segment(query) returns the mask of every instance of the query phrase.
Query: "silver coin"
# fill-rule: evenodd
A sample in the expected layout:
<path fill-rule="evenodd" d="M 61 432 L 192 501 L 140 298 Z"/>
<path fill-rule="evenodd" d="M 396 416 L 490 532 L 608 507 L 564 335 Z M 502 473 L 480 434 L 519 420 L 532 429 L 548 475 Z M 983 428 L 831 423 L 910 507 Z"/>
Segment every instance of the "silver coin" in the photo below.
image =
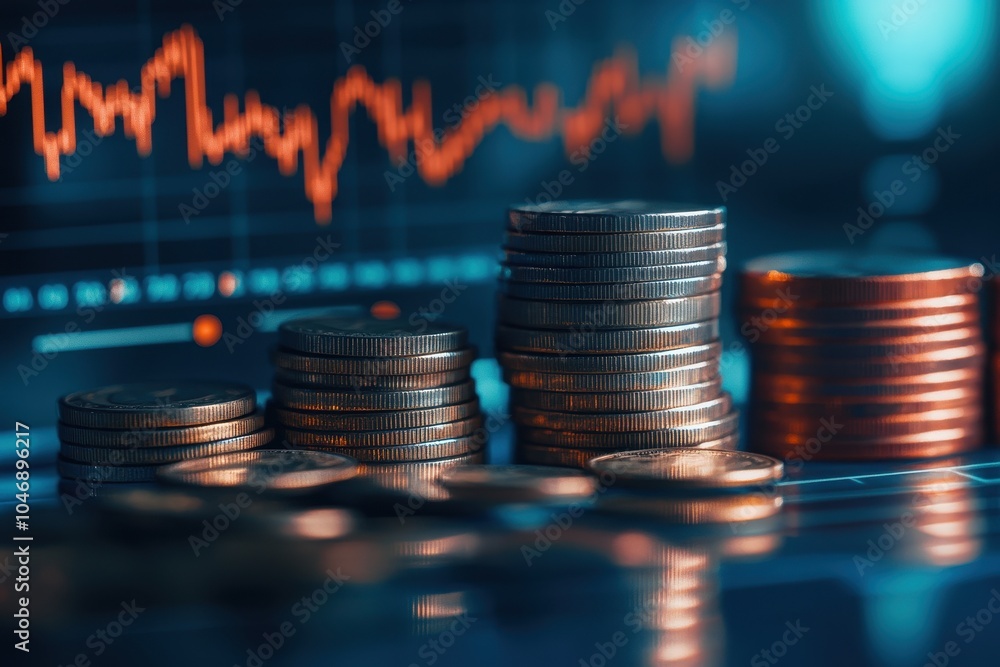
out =
<path fill-rule="evenodd" d="M 311 354 L 341 356 L 374 357 L 388 357 L 400 355 L 425 355 L 458 350 L 466 346 L 467 333 L 464 328 L 437 322 L 430 323 L 424 320 L 415 325 L 401 320 L 381 320 L 369 317 L 326 316 L 293 320 L 282 323 L 279 328 L 279 342 L 285 347 Z"/>
<path fill-rule="evenodd" d="M 455 500 L 467 502 L 531 503 L 557 501 L 564 502 L 585 500 L 594 494 L 597 488 L 597 479 L 582 472 L 555 470 L 549 467 L 517 465 L 469 465 L 449 469 L 440 478 L 441 485 L 451 492 Z"/>
<path fill-rule="evenodd" d="M 653 411 L 643 412 L 590 414 L 586 413 L 570 413 L 540 410 L 517 405 L 511 406 L 511 418 L 517 425 L 535 428 L 584 432 L 614 433 L 675 428 L 715 421 L 722 418 L 731 411 L 732 401 L 728 394 L 724 393 L 718 397 L 705 402 Z"/>
<path fill-rule="evenodd" d="M 560 268 L 605 268 L 642 267 L 710 261 L 717 261 L 726 255 L 726 242 L 722 242 L 702 247 L 668 250 L 612 253 L 541 253 L 525 252 L 514 249 L 504 248 L 504 260 L 508 265 Z"/>
<path fill-rule="evenodd" d="M 418 375 L 426 373 L 439 373 L 459 370 L 468 367 L 476 357 L 476 349 L 471 346 L 459 350 L 425 355 L 384 357 L 343 357 L 311 355 L 280 348 L 274 352 L 273 361 L 277 367 L 297 372 L 356 376 L 395 375 Z"/>
<path fill-rule="evenodd" d="M 400 429 L 408 429 L 458 421 L 479 414 L 480 408 L 478 400 L 474 399 L 467 402 L 434 408 L 377 412 L 303 412 L 287 409 L 275 404 L 269 404 L 268 409 L 273 411 L 274 419 L 284 426 L 302 430 L 351 432 L 362 431 L 386 431 Z"/>
<path fill-rule="evenodd" d="M 646 326 L 672 326 L 707 320 L 718 317 L 721 305 L 720 294 L 716 292 L 708 294 L 678 299 L 635 301 L 610 301 L 594 303 L 529 301 L 499 296 L 499 321 L 504 324 L 529 328 L 557 328 L 576 327 L 605 328 L 624 328 Z"/>
<path fill-rule="evenodd" d="M 572 331 L 525 329 L 501 324 L 497 326 L 495 339 L 498 349 L 515 351 L 581 355 L 596 353 L 615 353 L 648 352 L 681 348 L 686 346 L 707 344 L 719 338 L 719 320 L 712 319 L 683 325 L 663 327 L 624 329 L 605 329 L 589 328 Z"/>
<path fill-rule="evenodd" d="M 474 381 L 470 380 L 459 384 L 436 388 L 392 391 L 370 391 L 362 392 L 317 390 L 286 385 L 276 381 L 272 386 L 273 396 L 280 403 L 295 410 L 336 412 L 345 411 L 382 411 L 431 408 L 464 403 L 476 397 Z"/>
<path fill-rule="evenodd" d="M 501 352 L 497 355 L 498 363 L 505 369 L 512 371 L 525 371 L 555 373 L 629 373 L 663 371 L 719 359 L 723 350 L 720 341 L 707 344 L 654 352 L 638 352 L 631 354 L 611 354 L 590 356 Z"/>
<path fill-rule="evenodd" d="M 626 283 L 565 285 L 561 284 L 544 284 L 501 282 L 499 288 L 500 293 L 515 298 L 532 300 L 585 301 L 640 300 L 681 298 L 700 295 L 718 291 L 722 285 L 721 273 L 711 276 L 668 281 L 661 281 Z"/>
<path fill-rule="evenodd" d="M 380 447 L 414 444 L 467 436 L 472 434 L 483 425 L 480 415 L 459 421 L 437 424 L 414 428 L 379 431 L 350 431 L 346 432 L 310 431 L 287 428 L 283 429 L 283 436 L 288 443 L 296 446 L 361 448 Z"/>
<path fill-rule="evenodd" d="M 125 449 L 102 447 L 91 447 L 62 443 L 60 449 L 61 456 L 68 460 L 95 465 L 157 465 L 258 448 L 270 444 L 274 434 L 272 429 L 263 429 L 257 432 L 213 442 L 176 446 L 147 447 L 135 449 Z"/>
<path fill-rule="evenodd" d="M 513 230 L 542 232 L 599 233 L 642 232 L 712 226 L 725 223 L 726 207 L 703 207 L 695 205 L 635 200 L 603 201 L 578 200 L 512 206 L 508 213 L 508 227 Z"/>
<path fill-rule="evenodd" d="M 709 381 L 690 385 L 661 389 L 603 393 L 596 392 L 580 393 L 536 391 L 512 388 L 510 395 L 510 404 L 549 411 L 578 413 L 635 412 L 644 412 L 700 403 L 718 397 L 721 393 L 721 377 Z"/>
<path fill-rule="evenodd" d="M 180 462 L 159 468 L 157 475 L 162 481 L 178 484 L 211 487 L 248 487 L 259 491 L 305 491 L 352 478 L 358 474 L 358 462 L 348 457 L 333 453 L 283 449 L 257 449 Z"/>
<path fill-rule="evenodd" d="M 619 233 L 605 234 L 565 234 L 508 232 L 505 237 L 506 248 L 527 252 L 568 253 L 599 252 L 634 252 L 671 250 L 706 246 L 722 242 L 725 237 L 725 224 L 719 224 L 714 226 L 701 228 L 628 234 Z"/>
<path fill-rule="evenodd" d="M 713 442 L 735 434 L 738 427 L 739 415 L 735 410 L 719 419 L 707 422 L 648 431 L 590 432 L 540 428 L 521 426 L 517 428 L 518 440 L 548 446 L 582 449 L 598 449 L 617 450 L 677 446 L 698 446 L 703 443 Z"/>
<path fill-rule="evenodd" d="M 710 276 L 723 273 L 726 268 L 726 258 L 722 256 L 714 259 L 683 264 L 666 264 L 647 266 L 596 268 L 561 268 L 526 266 L 502 264 L 500 268 L 499 280 L 528 283 L 576 285 L 581 284 L 604 283 L 608 284 L 676 280 Z"/>
<path fill-rule="evenodd" d="M 669 370 L 643 373 L 610 374 L 574 374 L 542 373 L 522 371 L 503 371 L 503 379 L 513 387 L 536 390 L 576 392 L 623 392 L 648 389 L 656 389 L 685 386 L 710 380 L 719 376 L 719 365 L 717 360 Z"/>

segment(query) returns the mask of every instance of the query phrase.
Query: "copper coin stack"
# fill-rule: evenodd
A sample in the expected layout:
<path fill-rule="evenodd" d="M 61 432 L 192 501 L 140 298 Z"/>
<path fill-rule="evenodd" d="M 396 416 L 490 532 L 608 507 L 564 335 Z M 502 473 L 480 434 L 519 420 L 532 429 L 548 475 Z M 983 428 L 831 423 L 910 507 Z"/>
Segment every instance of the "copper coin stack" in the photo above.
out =
<path fill-rule="evenodd" d="M 257 409 L 255 392 L 246 385 L 231 383 L 192 382 L 151 382 L 110 386 L 66 395 L 58 402 L 60 451 L 57 467 L 60 477 L 97 483 L 112 482 L 153 482 L 159 467 L 176 462 L 253 449 L 267 445 L 273 439 L 273 431 L 264 425 L 264 415 Z"/>
<path fill-rule="evenodd" d="M 729 395 L 721 390 L 719 326 L 720 290 L 725 262 L 725 209 L 688 207 L 637 201 L 613 202 L 558 202 L 510 208 L 499 287 L 499 312 L 496 343 L 498 361 L 511 388 L 510 411 L 518 430 L 517 459 L 526 463 L 583 467 L 594 456 L 622 450 L 677 446 L 736 448 L 738 418 Z"/>
<path fill-rule="evenodd" d="M 994 274 L 990 283 L 993 298 L 992 319 L 992 341 L 993 347 L 992 356 L 992 395 L 993 423 L 993 439 L 994 444 L 1000 443 L 1000 278 Z"/>
<path fill-rule="evenodd" d="M 287 321 L 279 327 L 279 345 L 273 357 L 277 368 L 269 410 L 287 447 L 340 453 L 360 461 L 363 475 L 375 475 L 404 484 L 413 475 L 429 478 L 454 465 L 482 462 L 486 437 L 474 382 L 469 373 L 476 351 L 468 345 L 466 329 L 439 323 L 412 326 L 397 320 L 381 320 L 369 317 L 317 317 Z"/>
<path fill-rule="evenodd" d="M 819 250 L 762 257 L 749 263 L 741 276 L 741 331 L 751 344 L 752 376 L 750 415 L 751 448 L 795 461 L 914 458 L 950 455 L 981 447 L 983 439 L 983 403 L 985 355 L 977 296 L 984 270 L 981 264 L 958 259 L 904 254 L 863 254 Z"/>

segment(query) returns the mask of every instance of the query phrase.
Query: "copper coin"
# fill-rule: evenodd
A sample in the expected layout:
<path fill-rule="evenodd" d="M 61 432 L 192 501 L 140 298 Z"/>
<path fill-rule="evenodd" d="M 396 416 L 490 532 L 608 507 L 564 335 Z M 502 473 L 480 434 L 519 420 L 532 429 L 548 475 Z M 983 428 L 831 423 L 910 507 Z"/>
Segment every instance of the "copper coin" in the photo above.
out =
<path fill-rule="evenodd" d="M 907 376 L 828 378 L 809 375 L 772 374 L 753 369 L 752 390 L 769 394 L 777 392 L 813 397 L 825 397 L 832 396 L 844 398 L 855 396 L 877 401 L 880 397 L 895 397 L 953 389 L 968 389 L 978 387 L 982 380 L 982 370 L 977 367 Z"/>
<path fill-rule="evenodd" d="M 412 428 L 378 431 L 353 431 L 341 432 L 300 430 L 289 428 L 282 429 L 283 436 L 291 445 L 313 447 L 384 447 L 409 444 L 415 444 L 470 435 L 483 424 L 479 415 L 464 420 Z"/>
<path fill-rule="evenodd" d="M 979 405 L 960 408 L 933 410 L 922 413 L 853 418 L 847 419 L 832 410 L 821 417 L 794 417 L 784 413 L 754 410 L 751 415 L 752 428 L 757 433 L 784 433 L 814 435 L 821 424 L 821 420 L 837 416 L 839 426 L 834 438 L 838 443 L 853 439 L 915 434 L 927 431 L 967 427 L 978 423 L 983 415 Z"/>
<path fill-rule="evenodd" d="M 59 453 L 66 459 L 82 463 L 98 465 L 157 465 L 253 449 L 265 446 L 273 439 L 274 433 L 272 429 L 263 429 L 252 433 L 212 442 L 175 446 L 146 447 L 135 449 L 81 446 L 62 442 Z"/>
<path fill-rule="evenodd" d="M 223 440 L 249 434 L 264 427 L 264 414 L 259 410 L 251 414 L 232 420 L 197 426 L 150 429 L 119 430 L 81 428 L 58 423 L 58 437 L 62 442 L 91 447 L 123 448 L 128 449 L 154 447 L 189 445 Z"/>
<path fill-rule="evenodd" d="M 823 417 L 832 414 L 848 419 L 881 416 L 917 414 L 936 409 L 950 409 L 977 406 L 981 404 L 982 394 L 977 391 L 952 390 L 953 398 L 946 398 L 950 392 L 932 392 L 910 396 L 887 402 L 874 402 L 866 400 L 845 401 L 834 397 L 826 400 L 803 400 L 801 396 L 786 400 L 779 396 L 754 396 L 751 403 L 753 412 L 768 413 L 796 418 L 805 417 Z"/>
<path fill-rule="evenodd" d="M 408 429 L 458 421 L 479 414 L 480 406 L 477 398 L 467 402 L 434 408 L 380 412 L 304 412 L 287 409 L 272 403 L 268 405 L 278 423 L 288 427 L 305 430 L 326 431 L 385 431 L 399 429 Z"/>
<path fill-rule="evenodd" d="M 358 468 L 357 461 L 341 455 L 300 450 L 276 449 L 260 449 L 221 455 L 181 462 L 162 467 L 158 472 L 158 476 L 162 481 L 178 484 L 211 487 L 248 487 L 260 491 L 304 491 L 357 476 Z"/>
<path fill-rule="evenodd" d="M 790 347 L 799 352 L 798 348 L 819 348 L 834 354 L 847 356 L 864 355 L 880 355 L 895 354 L 916 351 L 930 351 L 956 345 L 961 345 L 980 342 L 982 338 L 981 328 L 977 326 L 962 326 L 928 331 L 915 331 L 902 335 L 886 335 L 864 338 L 850 338 L 840 337 L 824 338 L 820 336 L 799 336 L 794 331 L 782 330 L 774 330 L 754 343 L 754 347 Z"/>
<path fill-rule="evenodd" d="M 615 479 L 615 485 L 667 489 L 716 489 L 745 487 L 766 484 L 780 480 L 783 474 L 783 464 L 772 457 L 739 451 L 687 448 L 661 449 L 624 452 L 605 455 L 590 460 L 587 466 L 597 474 L 610 473 Z"/>
<path fill-rule="evenodd" d="M 411 444 L 382 447 L 342 447 L 310 446 L 305 449 L 339 453 L 365 463 L 387 463 L 421 461 L 445 458 L 478 452 L 484 449 L 484 438 L 477 436 L 464 436 L 461 437 Z"/>
<path fill-rule="evenodd" d="M 901 301 L 866 303 L 851 306 L 825 307 L 785 302 L 781 300 L 740 301 L 740 313 L 746 320 L 755 317 L 765 317 L 767 313 L 774 312 L 779 314 L 777 320 L 783 316 L 811 325 L 831 323 L 842 324 L 939 316 L 943 314 L 974 312 L 978 307 L 977 295 L 973 294 L 958 295 Z"/>
<path fill-rule="evenodd" d="M 789 442 L 787 436 L 777 439 L 769 435 L 751 434 L 751 449 L 788 461 L 793 460 L 809 461 L 814 460 L 868 460 L 903 458 L 928 458 L 955 455 L 975 450 L 982 446 L 982 434 L 979 429 L 963 429 L 959 428 L 927 432 L 913 435 L 878 438 L 865 442 L 813 444 L 804 439 Z"/>
<path fill-rule="evenodd" d="M 837 322 L 833 321 L 818 323 L 776 313 L 763 317 L 760 312 L 744 313 L 740 330 L 751 342 L 773 340 L 778 344 L 786 336 L 812 337 L 820 339 L 863 339 L 874 340 L 889 336 L 910 336 L 920 333 L 929 333 L 961 327 L 979 326 L 980 316 L 977 308 L 964 308 L 960 310 L 950 310 L 914 318 Z"/>
<path fill-rule="evenodd" d="M 597 488 L 597 479 L 590 475 L 574 471 L 559 471 L 545 466 L 511 465 L 477 465 L 452 468 L 442 475 L 440 483 L 451 492 L 456 500 L 478 502 L 529 503 L 558 501 L 562 502 L 585 500 L 594 494 Z"/>

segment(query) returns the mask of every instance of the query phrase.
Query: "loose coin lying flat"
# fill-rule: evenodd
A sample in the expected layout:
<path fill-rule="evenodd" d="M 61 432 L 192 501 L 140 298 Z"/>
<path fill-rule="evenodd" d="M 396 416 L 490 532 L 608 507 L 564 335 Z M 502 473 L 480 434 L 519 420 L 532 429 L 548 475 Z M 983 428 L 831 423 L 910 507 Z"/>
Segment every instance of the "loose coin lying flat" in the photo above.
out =
<path fill-rule="evenodd" d="M 551 467 L 520 465 L 473 465 L 450 469 L 441 476 L 440 483 L 451 492 L 456 500 L 484 502 L 527 503 L 549 501 L 568 501 L 583 500 L 593 495 L 597 488 L 597 478 L 579 471 L 555 470 Z"/>
<path fill-rule="evenodd" d="M 358 474 L 358 463 L 349 457 L 338 454 L 300 450 L 252 450 L 175 463 L 158 469 L 157 476 L 164 481 L 179 484 L 212 487 L 251 487 L 258 490 L 285 491 L 303 491 L 352 478 Z"/>
<path fill-rule="evenodd" d="M 148 382 L 116 385 L 66 395 L 59 400 L 59 417 L 65 424 L 78 427 L 104 429 L 145 429 L 199 425 L 236 419 L 254 412 L 256 393 L 246 385 L 234 383 L 188 382 Z"/>
<path fill-rule="evenodd" d="M 714 489 L 746 487 L 778 481 L 783 476 L 783 464 L 778 460 L 768 456 L 746 452 L 708 449 L 674 448 L 616 453 L 595 458 L 589 462 L 589 467 L 596 473 L 611 473 L 616 480 L 616 485 L 650 487 L 662 489 Z"/>

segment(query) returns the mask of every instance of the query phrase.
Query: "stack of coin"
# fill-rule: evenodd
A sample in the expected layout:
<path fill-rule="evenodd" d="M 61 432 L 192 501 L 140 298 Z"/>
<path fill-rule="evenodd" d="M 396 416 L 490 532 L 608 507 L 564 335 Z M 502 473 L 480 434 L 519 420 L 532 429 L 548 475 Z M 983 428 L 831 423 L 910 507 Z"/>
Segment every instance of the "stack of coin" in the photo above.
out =
<path fill-rule="evenodd" d="M 64 478 L 103 482 L 154 482 L 157 469 L 163 465 L 180 461 L 257 448 L 268 444 L 273 439 L 273 430 L 264 427 L 264 415 L 257 409 L 255 391 L 243 384 L 200 382 L 152 382 L 110 386 L 71 394 L 61 397 L 58 405 L 60 450 L 58 472 Z"/>
<path fill-rule="evenodd" d="M 383 477 L 388 485 L 411 483 L 415 477 L 435 477 L 446 467 L 482 461 L 486 436 L 470 368 L 476 351 L 467 345 L 466 329 L 445 324 L 421 322 L 414 326 L 397 320 L 335 316 L 298 319 L 283 323 L 279 330 L 279 346 L 274 355 L 276 376 L 273 387 L 273 402 L 269 407 L 287 447 L 325 451 L 351 456 L 361 463 L 361 475 Z"/>
<path fill-rule="evenodd" d="M 992 341 L 993 347 L 992 356 L 992 398 L 991 403 L 993 411 L 993 444 L 1000 444 L 1000 277 L 994 274 L 990 282 L 990 286 L 993 299 L 991 318 L 992 322 Z"/>
<path fill-rule="evenodd" d="M 752 448 L 801 463 L 814 459 L 870 459 L 926 457 L 955 454 L 980 447 L 983 438 L 982 413 L 984 354 L 977 297 L 984 269 L 981 264 L 956 259 L 898 254 L 864 254 L 823 251 L 786 254 L 760 258 L 749 263 L 741 278 L 741 332 L 752 343 L 751 432 Z"/>
<path fill-rule="evenodd" d="M 725 262 L 725 208 L 686 207 L 637 201 L 615 202 L 559 202 L 510 208 L 500 281 L 499 314 L 496 341 L 498 359 L 511 390 L 511 414 L 518 428 L 518 459 L 527 463 L 582 466 L 593 456 L 621 450 L 676 446 L 735 448 L 738 417 L 727 394 L 721 390 L 719 326 L 720 290 Z"/>

